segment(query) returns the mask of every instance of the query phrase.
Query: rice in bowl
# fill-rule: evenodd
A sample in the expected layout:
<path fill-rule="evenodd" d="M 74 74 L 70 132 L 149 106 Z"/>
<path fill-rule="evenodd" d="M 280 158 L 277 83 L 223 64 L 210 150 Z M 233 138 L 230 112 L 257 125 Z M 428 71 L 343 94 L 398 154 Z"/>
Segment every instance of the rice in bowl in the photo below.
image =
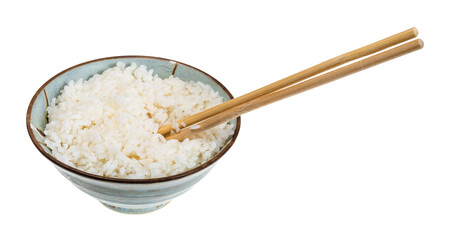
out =
<path fill-rule="evenodd" d="M 44 132 L 46 136 L 44 143 L 50 148 L 57 159 L 71 166 L 89 173 L 110 177 L 135 179 L 146 178 L 157 178 L 178 174 L 199 166 L 209 160 L 219 151 L 234 132 L 234 125 L 227 123 L 220 125 L 181 142 L 174 140 L 166 141 L 162 135 L 156 133 L 158 128 L 221 103 L 223 99 L 208 85 L 198 82 L 186 82 L 172 76 L 163 80 L 144 66 L 138 66 L 134 63 L 127 67 L 119 61 L 116 67 L 108 69 L 101 74 L 92 77 L 86 81 L 80 79 L 65 86 L 58 98 L 52 100 L 47 110 L 49 121 Z"/>

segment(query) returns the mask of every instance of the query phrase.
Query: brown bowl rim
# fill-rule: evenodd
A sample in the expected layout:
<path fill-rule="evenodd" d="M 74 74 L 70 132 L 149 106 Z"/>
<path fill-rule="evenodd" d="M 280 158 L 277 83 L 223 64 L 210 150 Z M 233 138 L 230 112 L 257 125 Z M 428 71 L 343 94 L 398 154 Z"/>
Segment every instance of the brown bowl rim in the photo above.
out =
<path fill-rule="evenodd" d="M 99 61 L 112 59 L 135 58 L 145 58 L 170 61 L 192 68 L 208 76 L 226 92 L 228 96 L 232 99 L 232 95 L 226 87 L 213 77 L 200 69 L 184 63 L 170 59 L 158 57 L 138 55 L 125 55 L 121 56 L 115 56 L 96 59 L 81 63 L 68 68 L 58 73 L 43 84 L 37 91 L 32 98 L 27 109 L 26 119 L 27 131 L 33 143 L 38 149 L 42 155 L 56 165 L 68 171 L 81 176 L 96 180 L 119 183 L 133 184 L 134 183 L 141 184 L 165 182 L 182 178 L 198 172 L 208 167 L 213 164 L 225 154 L 231 147 L 237 138 L 239 132 L 241 121 L 240 117 L 237 117 L 237 122 L 235 130 L 231 140 L 221 151 L 208 161 L 195 168 L 194 168 L 182 173 L 166 177 L 145 179 L 129 179 L 109 177 L 102 176 L 89 173 L 70 166 L 58 160 L 44 150 L 36 139 L 33 133 L 30 125 L 31 119 L 31 113 L 33 104 L 40 93 L 46 86 L 56 78 L 68 71 L 87 64 Z"/>

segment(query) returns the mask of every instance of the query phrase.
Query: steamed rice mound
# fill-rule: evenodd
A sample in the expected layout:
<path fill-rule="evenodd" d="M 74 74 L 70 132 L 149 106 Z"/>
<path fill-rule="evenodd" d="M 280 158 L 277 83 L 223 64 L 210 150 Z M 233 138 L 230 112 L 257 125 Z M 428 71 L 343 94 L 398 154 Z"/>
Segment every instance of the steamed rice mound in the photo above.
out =
<path fill-rule="evenodd" d="M 222 97 L 209 86 L 199 82 L 186 82 L 172 76 L 163 80 L 142 65 L 138 67 L 134 62 L 128 67 L 120 62 L 114 67 L 106 70 L 100 75 L 95 75 L 87 81 L 80 79 L 65 86 L 58 98 L 52 100 L 48 110 L 49 122 L 45 129 L 45 144 L 50 148 L 57 159 L 71 166 L 90 173 L 105 176 L 121 178 L 154 178 L 174 175 L 194 168 L 210 159 L 218 152 L 233 133 L 234 125 L 226 123 L 219 125 L 182 142 L 175 140 L 166 141 L 162 135 L 156 133 L 160 126 L 175 123 L 175 121 L 222 103 Z"/>

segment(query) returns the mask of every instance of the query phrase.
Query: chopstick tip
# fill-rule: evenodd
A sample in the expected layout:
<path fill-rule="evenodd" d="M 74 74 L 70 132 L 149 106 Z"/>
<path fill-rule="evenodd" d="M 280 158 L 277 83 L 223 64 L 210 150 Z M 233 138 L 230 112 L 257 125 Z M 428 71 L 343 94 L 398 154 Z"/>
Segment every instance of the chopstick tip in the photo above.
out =
<path fill-rule="evenodd" d="M 416 36 L 414 37 L 418 36 L 418 32 L 419 33 L 417 28 L 416 27 L 412 27 L 414 28 L 411 28 L 413 32 L 413 34 Z"/>
<path fill-rule="evenodd" d="M 424 47 L 424 43 L 422 39 L 417 39 L 418 43 L 421 49 L 422 48 Z"/>

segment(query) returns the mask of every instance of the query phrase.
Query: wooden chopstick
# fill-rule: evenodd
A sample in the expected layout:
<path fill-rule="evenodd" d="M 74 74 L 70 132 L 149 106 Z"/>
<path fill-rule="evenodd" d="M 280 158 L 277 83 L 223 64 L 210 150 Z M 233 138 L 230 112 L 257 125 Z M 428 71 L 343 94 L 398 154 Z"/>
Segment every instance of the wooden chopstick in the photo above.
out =
<path fill-rule="evenodd" d="M 198 123 L 199 128 L 187 127 L 183 129 L 178 133 L 170 135 L 166 138 L 167 140 L 176 139 L 181 141 L 195 133 L 201 132 L 222 123 L 235 118 L 245 113 L 269 104 L 297 94 L 333 81 L 346 76 L 366 69 L 376 65 L 419 49 L 423 48 L 423 42 L 420 38 L 393 48 L 374 55 L 353 63 L 315 77 L 308 80 L 289 87 L 260 97 L 227 110 Z"/>
<path fill-rule="evenodd" d="M 256 98 L 284 88 L 303 80 L 349 62 L 353 60 L 358 59 L 377 52 L 411 39 L 417 36 L 418 32 L 416 28 L 412 28 L 355 50 L 348 52 L 333 58 L 302 71 L 263 87 L 241 96 L 230 100 L 201 112 L 177 121 L 180 127 L 194 124 L 210 117 Z M 165 135 L 175 128 L 171 124 L 158 128 L 158 133 Z"/>

